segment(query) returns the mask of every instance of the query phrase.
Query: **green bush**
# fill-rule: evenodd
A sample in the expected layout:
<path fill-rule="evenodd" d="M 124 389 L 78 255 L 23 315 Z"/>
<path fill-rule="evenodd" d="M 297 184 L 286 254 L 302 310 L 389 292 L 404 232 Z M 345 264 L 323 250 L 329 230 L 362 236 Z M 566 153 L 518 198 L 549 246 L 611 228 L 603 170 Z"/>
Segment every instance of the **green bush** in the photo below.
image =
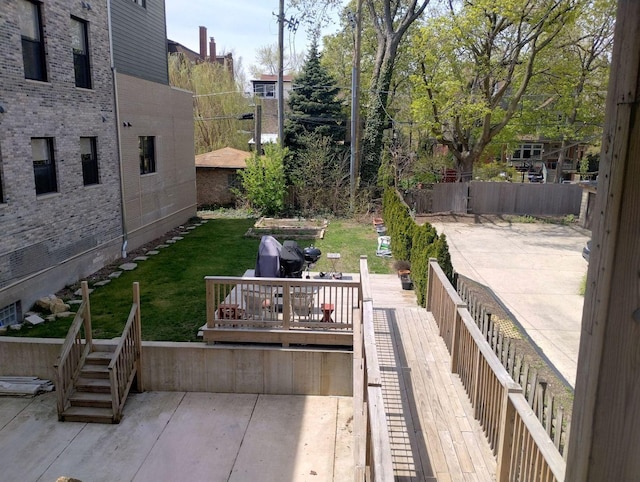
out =
<path fill-rule="evenodd" d="M 411 276 L 419 305 L 426 306 L 426 290 L 428 278 L 428 264 L 430 258 L 436 258 L 440 266 L 449 280 L 454 284 L 454 274 L 445 234 L 438 236 L 434 227 L 428 223 L 418 226 L 412 218 L 408 209 L 395 189 L 387 188 L 383 196 L 383 217 L 388 234 L 391 238 L 391 247 L 394 258 L 398 261 L 406 260 L 411 262 Z"/>
<path fill-rule="evenodd" d="M 273 144 L 264 145 L 265 156 L 258 156 L 256 152 L 246 160 L 247 168 L 238 172 L 242 180 L 243 191 L 232 190 L 238 197 L 244 197 L 251 207 L 268 216 L 279 214 L 284 206 L 285 182 L 283 161 L 288 151 Z"/>

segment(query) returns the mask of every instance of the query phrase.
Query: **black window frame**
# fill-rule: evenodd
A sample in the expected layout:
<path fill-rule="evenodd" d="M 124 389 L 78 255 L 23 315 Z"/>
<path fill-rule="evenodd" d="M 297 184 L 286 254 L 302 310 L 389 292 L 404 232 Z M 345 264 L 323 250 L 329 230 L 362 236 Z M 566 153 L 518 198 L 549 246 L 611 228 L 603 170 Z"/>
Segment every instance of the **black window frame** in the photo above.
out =
<path fill-rule="evenodd" d="M 89 29 L 88 22 L 79 18 L 72 16 L 70 21 L 76 23 L 80 30 L 79 39 L 83 45 L 79 46 L 73 46 L 76 37 L 72 36 L 72 48 L 74 71 L 75 83 L 76 87 L 88 89 L 92 89 L 91 68 L 89 42 Z M 72 24 L 72 31 L 76 27 Z"/>
<path fill-rule="evenodd" d="M 31 137 L 32 153 L 32 157 L 34 157 L 34 140 L 44 140 L 46 143 L 46 147 L 48 155 L 48 159 L 32 159 L 33 163 L 35 185 L 36 195 L 40 195 L 54 193 L 58 192 L 57 178 L 55 160 L 54 138 L 48 137 Z"/>
<path fill-rule="evenodd" d="M 24 73 L 26 79 L 47 82 L 48 78 L 46 64 L 44 34 L 42 18 L 42 3 L 36 2 L 29 0 L 19 0 L 25 4 L 30 4 L 35 8 L 36 18 L 29 19 L 36 22 L 35 29 L 39 38 L 33 38 L 26 35 L 23 28 L 23 23 L 21 20 L 21 38 Z"/>
<path fill-rule="evenodd" d="M 80 155 L 82 167 L 83 183 L 86 186 L 99 184 L 99 168 L 97 154 L 97 137 L 80 137 Z M 83 152 L 83 139 L 88 139 L 90 153 Z"/>
<path fill-rule="evenodd" d="M 140 174 L 143 175 L 156 173 L 155 136 L 139 136 L 139 147 L 140 169 Z"/>

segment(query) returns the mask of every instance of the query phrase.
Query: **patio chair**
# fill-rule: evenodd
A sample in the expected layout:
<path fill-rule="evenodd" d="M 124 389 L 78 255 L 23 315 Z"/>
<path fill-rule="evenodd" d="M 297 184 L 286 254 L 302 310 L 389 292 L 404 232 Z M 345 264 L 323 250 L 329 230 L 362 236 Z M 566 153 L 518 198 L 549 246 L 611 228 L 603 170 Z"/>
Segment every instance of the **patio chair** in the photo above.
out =
<path fill-rule="evenodd" d="M 245 313 L 247 317 L 258 319 L 273 318 L 273 305 L 267 293 L 262 292 L 258 290 L 247 290 L 243 290 L 244 306 Z"/>
<path fill-rule="evenodd" d="M 311 289 L 299 288 L 295 288 L 290 291 L 291 303 L 291 309 L 295 316 L 300 317 L 309 317 L 313 311 L 315 294 Z"/>

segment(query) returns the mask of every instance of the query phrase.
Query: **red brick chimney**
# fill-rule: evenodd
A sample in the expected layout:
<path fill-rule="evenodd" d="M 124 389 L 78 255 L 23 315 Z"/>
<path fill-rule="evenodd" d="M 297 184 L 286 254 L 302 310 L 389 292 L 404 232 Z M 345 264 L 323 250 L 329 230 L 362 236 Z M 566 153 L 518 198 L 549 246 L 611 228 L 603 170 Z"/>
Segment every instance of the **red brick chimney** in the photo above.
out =
<path fill-rule="evenodd" d="M 199 36 L 200 52 L 200 56 L 203 61 L 206 61 L 207 57 L 207 31 L 206 27 L 200 25 L 199 30 Z"/>
<path fill-rule="evenodd" d="M 216 63 L 217 61 L 216 44 L 213 36 L 210 39 L 210 62 L 212 63 Z"/>

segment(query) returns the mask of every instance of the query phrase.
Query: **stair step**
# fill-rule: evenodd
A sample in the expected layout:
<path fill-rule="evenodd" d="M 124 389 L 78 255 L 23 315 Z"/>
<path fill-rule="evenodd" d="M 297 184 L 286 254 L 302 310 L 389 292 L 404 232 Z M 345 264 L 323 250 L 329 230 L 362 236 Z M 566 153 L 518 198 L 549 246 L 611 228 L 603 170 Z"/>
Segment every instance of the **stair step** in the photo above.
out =
<path fill-rule="evenodd" d="M 70 421 L 90 423 L 115 423 L 111 408 L 81 407 L 72 406 L 63 412 L 61 416 L 61 421 Z"/>
<path fill-rule="evenodd" d="M 93 351 L 87 355 L 87 362 L 94 363 L 92 364 L 108 365 L 112 358 L 113 352 L 105 351 Z"/>
<path fill-rule="evenodd" d="M 112 405 L 112 398 L 110 393 L 103 393 L 81 392 L 76 391 L 71 396 L 69 400 L 72 407 L 87 407 L 106 408 L 110 409 Z"/>
<path fill-rule="evenodd" d="M 105 393 L 111 393 L 110 381 L 107 379 L 79 377 L 75 385 L 76 390 L 82 392 Z"/>
<path fill-rule="evenodd" d="M 86 363 L 81 370 L 81 375 L 85 378 L 92 378 L 109 379 L 109 370 L 107 365 L 101 364 Z"/>

